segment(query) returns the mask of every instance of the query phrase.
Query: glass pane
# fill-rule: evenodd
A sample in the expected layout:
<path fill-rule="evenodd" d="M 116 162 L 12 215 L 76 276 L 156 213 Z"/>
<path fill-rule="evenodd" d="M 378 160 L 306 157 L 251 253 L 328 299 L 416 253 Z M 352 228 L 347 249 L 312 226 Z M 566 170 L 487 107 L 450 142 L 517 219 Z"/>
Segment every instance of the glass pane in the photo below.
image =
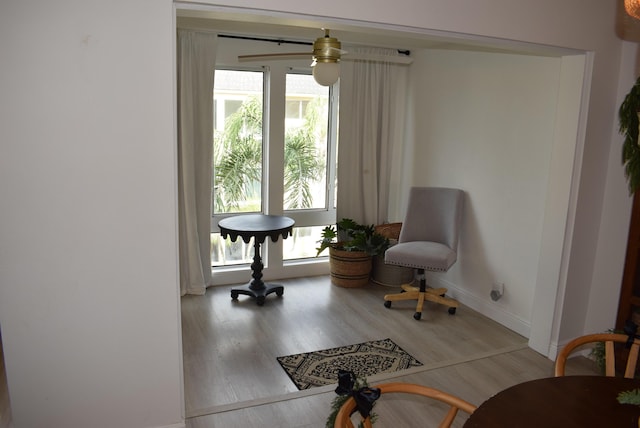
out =
<path fill-rule="evenodd" d="M 211 260 L 212 266 L 228 266 L 252 263 L 254 248 L 253 250 L 254 241 L 252 237 L 248 244 L 245 244 L 239 236 L 235 242 L 231 242 L 230 238 L 224 240 L 219 233 L 211 233 Z"/>
<path fill-rule="evenodd" d="M 213 178 L 213 214 L 248 212 L 260 212 L 262 208 L 262 149 L 263 123 L 262 119 L 263 103 L 263 72 L 250 71 L 216 70 L 214 89 L 214 122 L 215 126 L 213 140 L 214 153 Z"/>
<path fill-rule="evenodd" d="M 294 227 L 292 231 L 292 235 L 283 241 L 283 260 L 289 260 L 316 257 L 318 242 L 321 238 L 322 232 L 325 226 L 300 227 Z M 326 251 L 320 256 L 328 256 L 328 251 Z"/>
<path fill-rule="evenodd" d="M 328 112 L 329 88 L 318 85 L 311 75 L 287 74 L 286 83 L 286 100 L 287 112 L 285 122 L 284 209 L 291 210 L 326 208 L 327 186 L 326 182 L 328 127 L 329 119 Z"/>

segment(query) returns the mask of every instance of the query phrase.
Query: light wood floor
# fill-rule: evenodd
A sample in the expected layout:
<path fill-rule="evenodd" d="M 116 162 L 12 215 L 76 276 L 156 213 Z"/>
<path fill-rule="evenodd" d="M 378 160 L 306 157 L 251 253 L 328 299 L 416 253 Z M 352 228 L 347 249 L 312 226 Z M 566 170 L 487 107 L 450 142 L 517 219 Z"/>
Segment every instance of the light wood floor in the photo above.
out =
<path fill-rule="evenodd" d="M 390 337 L 425 365 L 412 371 L 402 372 L 402 376 L 385 375 L 369 378 L 371 384 L 394 380 L 429 385 L 455 394 L 477 405 L 499 391 L 516 383 L 553 375 L 553 362 L 526 347 L 526 339 L 463 306 L 451 317 L 444 308 L 428 303 L 420 322 L 413 320 L 414 306 L 407 302 L 395 302 L 392 309 L 383 308 L 381 297 L 391 289 L 373 284 L 363 289 L 343 289 L 331 285 L 327 277 L 280 281 L 286 287 L 284 297 L 269 296 L 262 308 L 243 295 L 236 301 L 230 300 L 229 287 L 209 288 L 205 296 L 185 296 L 182 301 L 185 395 L 188 428 L 323 427 L 334 397 L 333 386 L 298 391 L 275 360 L 277 356 L 322 349 L 364 341 Z M 380 416 L 376 428 L 425 426 L 431 418 L 437 421 L 441 409 L 401 396 L 388 396 L 378 401 L 376 411 Z M 0 428 L 12 428 L 11 414 L 0 339 Z M 570 360 L 567 374 L 596 373 L 592 363 L 584 358 Z M 460 427 L 466 418 L 460 414 L 455 426 Z"/>
<path fill-rule="evenodd" d="M 421 322 L 412 318 L 416 306 L 409 302 L 394 302 L 392 309 L 384 308 L 382 295 L 397 290 L 373 284 L 360 289 L 345 289 L 331 285 L 328 276 L 280 281 L 286 287 L 282 299 L 271 294 L 261 308 L 251 299 L 241 295 L 237 301 L 230 300 L 230 286 L 208 288 L 206 296 L 186 296 L 182 298 L 182 316 L 186 413 L 188 428 L 324 427 L 336 386 L 299 391 L 277 363 L 276 357 L 389 337 L 425 365 L 419 368 L 397 374 L 376 376 L 368 379 L 370 384 L 394 380 L 428 385 L 450 392 L 478 405 L 502 389 L 524 381 L 553 375 L 553 362 L 528 348 L 526 339 L 462 305 L 454 316 L 449 315 L 445 307 L 426 302 Z M 430 418 L 439 418 L 438 408 L 400 396 L 390 396 L 378 401 L 376 411 L 380 416 L 376 428 L 425 426 Z M 583 357 L 571 360 L 566 374 L 596 373 L 592 363 Z M 460 414 L 455 426 L 461 426 L 466 418 Z"/>

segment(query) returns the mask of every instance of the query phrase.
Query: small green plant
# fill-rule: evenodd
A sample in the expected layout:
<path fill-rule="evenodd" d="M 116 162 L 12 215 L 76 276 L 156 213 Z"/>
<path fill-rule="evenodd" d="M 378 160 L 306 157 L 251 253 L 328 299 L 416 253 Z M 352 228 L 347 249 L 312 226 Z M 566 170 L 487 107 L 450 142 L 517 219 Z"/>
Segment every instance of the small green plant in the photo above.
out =
<path fill-rule="evenodd" d="M 597 367 L 601 374 L 605 373 L 606 366 L 605 355 L 605 346 L 604 342 L 597 342 L 592 349 L 590 353 L 590 356 L 594 361 Z"/>
<path fill-rule="evenodd" d="M 606 368 L 606 359 L 605 342 L 596 342 L 594 346 L 591 350 L 589 355 L 594 361 L 599 371 L 604 375 Z M 608 329 L 605 333 L 614 333 L 614 329 Z"/>
<path fill-rule="evenodd" d="M 640 389 L 632 389 L 634 390 L 624 391 L 619 393 L 617 397 L 617 401 L 621 404 L 629 404 L 636 405 L 640 406 Z"/>
<path fill-rule="evenodd" d="M 336 227 L 328 226 L 323 229 L 317 252 L 317 256 L 321 254 L 326 248 L 331 247 L 347 251 L 359 251 L 364 252 L 372 256 L 384 253 L 390 245 L 389 239 L 378 233 L 376 233 L 373 225 L 362 225 L 349 218 L 344 218 L 336 224 Z"/>

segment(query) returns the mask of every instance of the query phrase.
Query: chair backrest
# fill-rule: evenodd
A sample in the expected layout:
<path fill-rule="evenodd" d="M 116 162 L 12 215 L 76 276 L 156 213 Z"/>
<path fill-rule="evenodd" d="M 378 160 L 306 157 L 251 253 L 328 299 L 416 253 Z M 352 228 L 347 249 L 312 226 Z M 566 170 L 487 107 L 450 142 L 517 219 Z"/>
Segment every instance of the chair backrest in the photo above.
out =
<path fill-rule="evenodd" d="M 616 376 L 615 363 L 615 343 L 627 343 L 629 337 L 625 334 L 605 333 L 581 336 L 571 341 L 564 346 L 556 358 L 555 367 L 555 376 L 564 376 L 567 358 L 579 347 L 589 343 L 603 342 L 605 350 L 605 375 L 612 377 Z M 640 346 L 640 340 L 636 338 L 633 341 L 627 358 L 627 362 L 624 374 L 624 378 L 633 378 L 635 374 L 638 357 L 638 353 Z"/>
<path fill-rule="evenodd" d="M 404 393 L 418 395 L 430 398 L 445 403 L 449 405 L 449 409 L 438 426 L 440 428 L 445 428 L 450 427 L 459 410 L 471 414 L 476 410 L 476 406 L 460 398 L 440 390 L 421 385 L 406 383 L 388 383 L 374 386 L 380 389 L 381 397 L 385 394 L 392 393 Z M 335 421 L 334 428 L 355 428 L 350 417 L 356 406 L 354 398 L 350 397 L 342 406 L 339 410 Z M 370 418 L 362 420 L 364 428 L 372 428 Z M 424 426 L 424 420 L 416 421 L 417 426 Z"/>
<path fill-rule="evenodd" d="M 455 252 L 457 251 L 459 231 L 462 215 L 463 198 L 464 192 L 459 189 L 432 187 L 412 187 L 410 191 L 408 207 L 399 237 L 399 242 L 422 241 L 437 242 L 446 245 Z"/>

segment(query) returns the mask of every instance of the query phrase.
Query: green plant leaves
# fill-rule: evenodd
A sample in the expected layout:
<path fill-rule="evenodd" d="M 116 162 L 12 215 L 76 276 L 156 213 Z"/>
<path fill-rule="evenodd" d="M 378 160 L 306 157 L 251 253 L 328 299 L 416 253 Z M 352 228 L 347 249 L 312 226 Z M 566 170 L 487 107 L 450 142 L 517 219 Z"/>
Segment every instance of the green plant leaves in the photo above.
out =
<path fill-rule="evenodd" d="M 618 112 L 619 120 L 619 132 L 624 135 L 624 139 L 622 151 L 622 162 L 624 166 L 630 194 L 633 194 L 640 186 L 640 147 L 638 143 L 639 128 L 640 122 L 638 116 L 638 112 L 640 109 L 640 76 L 630 91 L 626 96 L 620 107 Z"/>
<path fill-rule="evenodd" d="M 618 394 L 617 399 L 620 404 L 625 404 L 640 405 L 640 389 L 633 389 L 635 390 L 624 391 Z"/>
<path fill-rule="evenodd" d="M 322 234 L 322 239 L 319 241 L 320 245 L 317 249 L 317 256 L 328 247 L 333 246 L 348 251 L 362 251 L 372 256 L 374 255 L 383 254 L 390 245 L 389 239 L 380 234 L 376 233 L 373 225 L 362 225 L 349 218 L 344 218 L 337 223 L 337 230 L 330 226 L 324 228 Z"/>

